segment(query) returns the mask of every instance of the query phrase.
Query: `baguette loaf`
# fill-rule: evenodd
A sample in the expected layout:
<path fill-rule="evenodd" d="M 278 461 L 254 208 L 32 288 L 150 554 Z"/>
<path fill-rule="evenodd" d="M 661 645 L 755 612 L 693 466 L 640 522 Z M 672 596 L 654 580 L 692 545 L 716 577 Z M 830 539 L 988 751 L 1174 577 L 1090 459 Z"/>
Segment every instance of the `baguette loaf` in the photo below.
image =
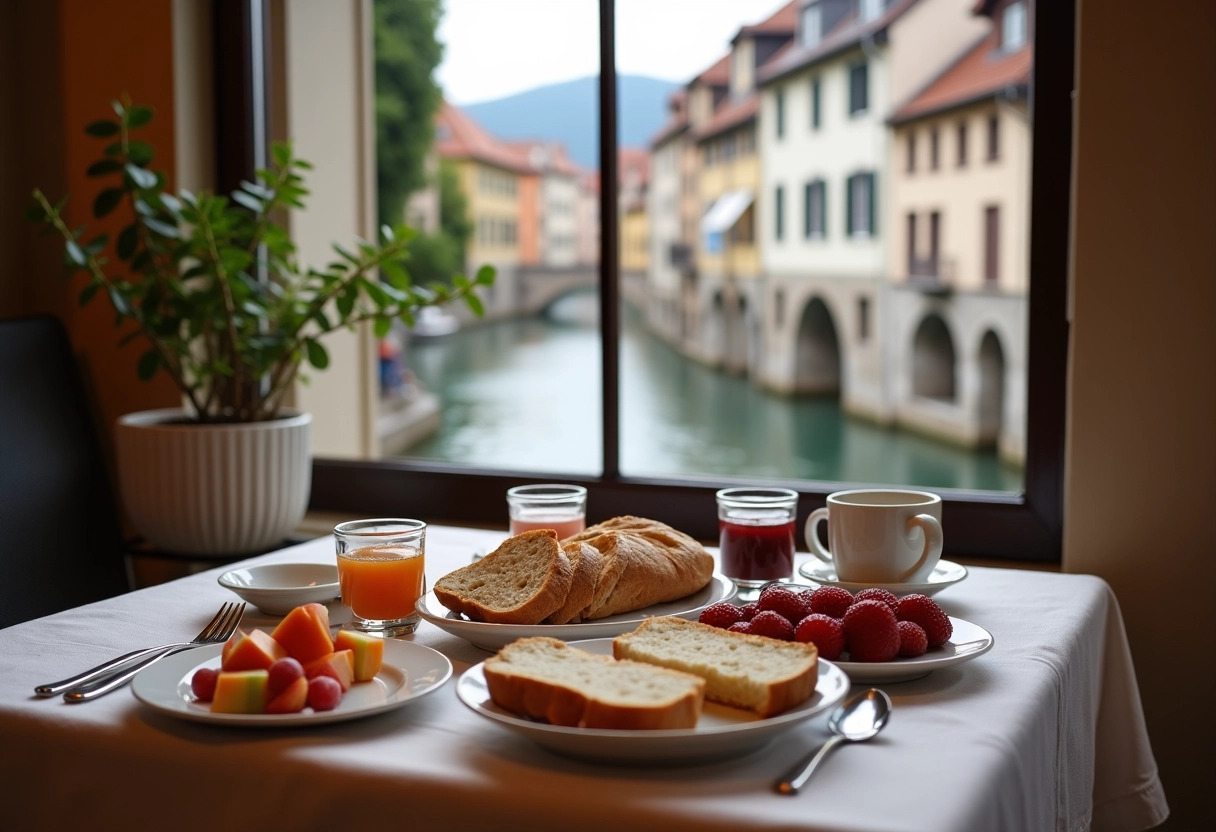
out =
<path fill-rule="evenodd" d="M 769 717 L 787 710 L 807 700 L 815 690 L 818 676 L 816 647 L 811 643 L 786 642 L 759 636 L 732 632 L 696 622 L 670 617 L 656 617 L 645 620 L 634 632 L 615 637 L 613 645 L 614 657 L 645 662 L 694 674 L 706 680 L 706 698 L 712 701 L 753 711 L 762 717 Z"/>
<path fill-rule="evenodd" d="M 592 602 L 602 567 L 602 557 L 597 549 L 586 543 L 574 542 L 563 545 L 563 550 L 572 565 L 572 577 L 571 586 L 564 605 L 541 622 L 556 625 L 580 623 L 582 611 Z"/>
<path fill-rule="evenodd" d="M 592 620 L 682 598 L 703 588 L 712 578 L 714 563 L 712 556 L 692 538 L 658 521 L 624 515 L 593 526 L 562 542 L 584 542 L 599 550 L 603 562 L 592 600 L 581 612 L 581 620 Z"/>
<path fill-rule="evenodd" d="M 449 609 L 461 613 L 476 621 L 506 624 L 537 624 L 563 607 L 569 594 L 573 578 L 573 569 L 553 530 L 538 529 L 509 538 L 495 550 L 480 560 L 445 575 L 435 583 L 434 592 L 438 600 Z"/>
<path fill-rule="evenodd" d="M 531 717 L 543 719 L 554 725 L 603 729 L 675 729 L 695 727 L 704 699 L 705 682 L 696 676 L 633 661 L 622 661 L 576 649 L 559 640 L 546 637 L 533 637 L 516 640 L 485 661 L 483 669 L 490 696 L 501 708 Z"/>

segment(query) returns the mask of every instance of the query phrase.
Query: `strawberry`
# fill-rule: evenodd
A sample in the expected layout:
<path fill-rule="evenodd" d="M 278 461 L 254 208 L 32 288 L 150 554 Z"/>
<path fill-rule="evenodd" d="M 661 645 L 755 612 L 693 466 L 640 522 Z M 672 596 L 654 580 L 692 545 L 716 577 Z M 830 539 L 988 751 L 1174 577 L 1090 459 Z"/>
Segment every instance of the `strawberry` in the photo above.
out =
<path fill-rule="evenodd" d="M 742 615 L 742 620 L 746 622 L 750 622 L 760 610 L 758 604 L 755 602 L 749 602 L 741 607 L 740 611 Z"/>
<path fill-rule="evenodd" d="M 811 642 L 815 644 L 821 657 L 830 661 L 837 659 L 845 648 L 845 633 L 841 621 L 825 614 L 813 613 L 804 618 L 795 628 L 795 640 L 801 642 Z"/>
<path fill-rule="evenodd" d="M 927 636 L 925 632 L 919 625 L 909 621 L 899 621 L 897 625 L 900 639 L 899 656 L 914 657 L 924 654 L 928 646 Z"/>
<path fill-rule="evenodd" d="M 953 626 L 949 619 L 939 606 L 930 598 L 922 594 L 911 594 L 899 600 L 897 615 L 900 620 L 910 621 L 919 625 L 926 633 L 929 647 L 937 647 L 946 643 L 952 634 Z"/>
<path fill-rule="evenodd" d="M 772 587 L 763 592 L 758 601 L 759 609 L 774 611 L 786 618 L 793 626 L 811 613 L 809 605 L 800 593 L 788 588 L 780 587 Z"/>
<path fill-rule="evenodd" d="M 759 635 L 781 640 L 792 641 L 794 637 L 794 626 L 783 616 L 775 611 L 767 610 L 761 610 L 749 623 L 751 634 Z"/>
<path fill-rule="evenodd" d="M 703 610 L 698 618 L 700 622 L 719 628 L 726 629 L 735 623 L 743 620 L 743 614 L 735 605 L 728 602 L 720 602 L 712 605 Z"/>
<path fill-rule="evenodd" d="M 855 601 L 866 600 L 878 600 L 887 604 L 891 609 L 893 613 L 897 613 L 898 607 L 898 598 L 891 592 L 885 589 L 875 587 L 864 589 L 858 592 L 855 597 Z"/>
<path fill-rule="evenodd" d="M 739 621 L 729 626 L 726 630 L 733 632 L 738 632 L 747 634 L 751 634 L 751 624 L 747 621 Z"/>
<path fill-rule="evenodd" d="M 843 588 L 837 587 L 824 586 L 814 590 L 811 596 L 811 612 L 824 614 L 837 619 L 843 618 L 847 610 L 854 600 L 852 594 Z"/>
<path fill-rule="evenodd" d="M 884 602 L 875 600 L 862 600 L 851 605 L 844 616 L 843 623 L 848 651 L 852 660 L 858 662 L 885 662 L 894 659 L 899 652 L 900 642 L 896 616 Z"/>

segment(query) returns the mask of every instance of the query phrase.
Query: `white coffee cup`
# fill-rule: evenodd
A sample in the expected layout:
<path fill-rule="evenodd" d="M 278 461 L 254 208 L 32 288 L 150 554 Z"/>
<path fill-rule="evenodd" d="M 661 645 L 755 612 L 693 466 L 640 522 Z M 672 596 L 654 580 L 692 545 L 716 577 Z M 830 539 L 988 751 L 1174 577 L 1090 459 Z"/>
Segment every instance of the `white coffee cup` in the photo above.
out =
<path fill-rule="evenodd" d="M 827 498 L 827 505 L 812 512 L 805 523 L 805 536 L 809 550 L 818 559 L 835 567 L 838 580 L 849 583 L 868 583 L 879 584 L 926 581 L 940 558 L 943 546 L 941 519 L 941 497 L 928 492 L 893 489 L 857 489 L 832 493 Z M 830 551 L 820 543 L 816 528 L 821 521 L 827 521 Z"/>

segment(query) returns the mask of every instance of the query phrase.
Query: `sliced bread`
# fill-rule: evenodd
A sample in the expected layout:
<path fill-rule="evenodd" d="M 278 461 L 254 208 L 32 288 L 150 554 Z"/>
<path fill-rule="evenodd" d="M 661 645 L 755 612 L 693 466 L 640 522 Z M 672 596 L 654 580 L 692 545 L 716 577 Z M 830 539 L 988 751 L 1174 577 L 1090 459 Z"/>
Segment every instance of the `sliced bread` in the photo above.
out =
<path fill-rule="evenodd" d="M 563 545 L 563 550 L 571 564 L 573 572 L 571 586 L 564 605 L 546 618 L 543 623 L 560 625 L 579 623 L 584 609 L 592 602 L 602 568 L 602 557 L 598 550 L 586 543 L 576 542 Z"/>
<path fill-rule="evenodd" d="M 696 676 L 633 661 L 618 661 L 609 656 L 591 654 L 549 637 L 532 637 L 513 641 L 484 663 L 483 671 L 491 698 L 498 706 L 515 713 L 545 720 L 554 725 L 602 729 L 678 729 L 695 727 L 704 699 L 705 682 Z"/>
<path fill-rule="evenodd" d="M 573 581 L 573 569 L 553 530 L 539 529 L 509 538 L 495 550 L 478 561 L 447 574 L 435 583 L 434 592 L 438 600 L 448 609 L 459 612 L 476 621 L 505 624 L 538 624 L 564 606 Z"/>
<path fill-rule="evenodd" d="M 814 693 L 818 675 L 818 656 L 814 644 L 781 641 L 764 637 L 732 632 L 696 622 L 672 617 L 656 617 L 645 620 L 634 632 L 615 637 L 613 647 L 615 658 L 645 662 L 690 673 L 705 679 L 707 685 L 705 695 L 708 700 L 753 711 L 762 717 L 775 715 L 804 702 Z"/>

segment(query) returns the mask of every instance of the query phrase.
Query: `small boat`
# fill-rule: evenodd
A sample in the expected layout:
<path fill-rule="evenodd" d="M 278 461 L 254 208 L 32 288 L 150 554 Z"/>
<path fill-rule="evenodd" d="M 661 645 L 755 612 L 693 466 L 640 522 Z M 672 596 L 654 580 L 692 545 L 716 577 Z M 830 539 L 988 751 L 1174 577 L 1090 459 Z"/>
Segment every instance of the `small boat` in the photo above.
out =
<path fill-rule="evenodd" d="M 460 322 L 455 316 L 438 307 L 431 306 L 420 309 L 415 320 L 415 324 L 411 330 L 412 338 L 436 338 L 449 335 L 457 331 L 460 327 Z"/>

